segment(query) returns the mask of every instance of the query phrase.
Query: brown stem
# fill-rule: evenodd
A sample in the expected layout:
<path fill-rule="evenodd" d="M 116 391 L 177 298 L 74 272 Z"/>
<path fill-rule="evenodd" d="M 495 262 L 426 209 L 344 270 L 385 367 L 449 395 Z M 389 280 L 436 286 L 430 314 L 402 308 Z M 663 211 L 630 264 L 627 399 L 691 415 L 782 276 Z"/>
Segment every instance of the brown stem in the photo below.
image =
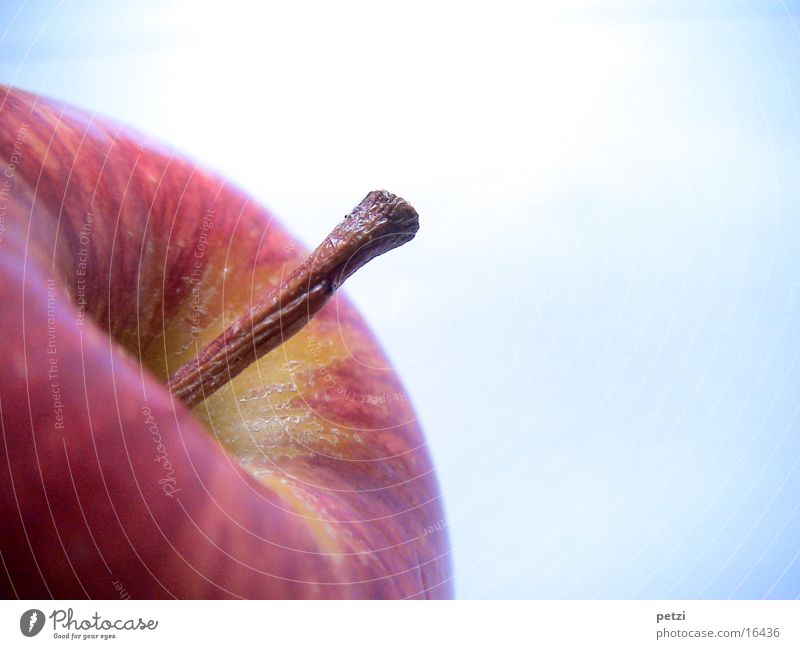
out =
<path fill-rule="evenodd" d="M 386 191 L 373 191 L 340 223 L 305 261 L 267 298 L 238 319 L 219 336 L 205 347 L 198 356 L 175 372 L 168 382 L 169 390 L 190 408 L 198 404 L 235 377 L 255 361 L 286 341 L 310 321 L 345 280 L 368 261 L 411 240 L 418 229 L 418 216 L 414 208 L 404 200 Z"/>

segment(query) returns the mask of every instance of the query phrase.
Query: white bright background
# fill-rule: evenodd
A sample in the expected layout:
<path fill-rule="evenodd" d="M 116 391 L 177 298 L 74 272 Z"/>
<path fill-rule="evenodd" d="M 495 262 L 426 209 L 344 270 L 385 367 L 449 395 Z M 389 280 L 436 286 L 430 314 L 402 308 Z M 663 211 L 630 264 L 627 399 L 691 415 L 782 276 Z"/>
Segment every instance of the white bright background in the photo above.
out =
<path fill-rule="evenodd" d="M 798 597 L 800 593 L 800 394 L 798 290 L 800 286 L 800 14 L 795 3 L 766 1 L 389 3 L 103 2 L 96 0 L 25 2 L 6 0 L 0 9 L 0 81 L 67 100 L 137 126 L 223 172 L 266 204 L 311 246 L 370 189 L 384 187 L 409 199 L 421 213 L 422 229 L 415 241 L 349 281 L 348 291 L 373 325 L 406 382 L 424 424 L 443 486 L 459 596 L 518 598 Z"/>

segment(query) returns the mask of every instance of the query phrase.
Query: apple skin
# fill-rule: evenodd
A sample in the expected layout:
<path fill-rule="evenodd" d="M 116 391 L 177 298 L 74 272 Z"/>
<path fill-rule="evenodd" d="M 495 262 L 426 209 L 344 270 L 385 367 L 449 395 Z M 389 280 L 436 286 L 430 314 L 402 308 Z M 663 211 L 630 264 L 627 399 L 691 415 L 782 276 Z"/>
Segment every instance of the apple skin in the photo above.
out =
<path fill-rule="evenodd" d="M 338 294 L 306 328 L 190 412 L 164 388 L 164 379 L 291 271 L 307 254 L 269 213 L 220 178 L 134 132 L 52 100 L 0 86 L 0 368 L 0 516 L 0 593 L 5 598 L 220 598 L 443 598 L 452 596 L 450 551 L 439 489 L 424 439 L 404 389 L 368 328 L 347 299 Z"/>

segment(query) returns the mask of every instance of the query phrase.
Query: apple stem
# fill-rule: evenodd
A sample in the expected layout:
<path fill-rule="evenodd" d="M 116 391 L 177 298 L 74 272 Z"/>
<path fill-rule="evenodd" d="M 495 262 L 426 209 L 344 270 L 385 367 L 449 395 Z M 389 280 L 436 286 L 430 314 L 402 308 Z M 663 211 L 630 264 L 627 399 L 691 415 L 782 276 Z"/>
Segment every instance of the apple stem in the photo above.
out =
<path fill-rule="evenodd" d="M 168 381 L 169 391 L 191 409 L 234 378 L 255 361 L 276 348 L 295 334 L 309 322 L 347 278 L 370 260 L 413 239 L 418 229 L 418 216 L 413 207 L 404 200 L 386 191 L 373 191 L 368 194 L 271 295 L 242 316 L 210 343 L 191 361 L 176 371 Z"/>

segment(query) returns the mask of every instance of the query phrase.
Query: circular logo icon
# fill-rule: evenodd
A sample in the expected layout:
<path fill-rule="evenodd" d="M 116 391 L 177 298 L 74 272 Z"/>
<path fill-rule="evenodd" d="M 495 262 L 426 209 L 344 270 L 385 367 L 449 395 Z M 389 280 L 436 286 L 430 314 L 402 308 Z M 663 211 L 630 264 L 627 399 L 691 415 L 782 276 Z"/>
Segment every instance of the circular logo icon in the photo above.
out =
<path fill-rule="evenodd" d="M 23 635 L 27 637 L 32 637 L 38 634 L 42 629 L 45 623 L 45 617 L 43 612 L 37 609 L 30 609 L 22 614 L 20 621 L 20 629 Z"/>

